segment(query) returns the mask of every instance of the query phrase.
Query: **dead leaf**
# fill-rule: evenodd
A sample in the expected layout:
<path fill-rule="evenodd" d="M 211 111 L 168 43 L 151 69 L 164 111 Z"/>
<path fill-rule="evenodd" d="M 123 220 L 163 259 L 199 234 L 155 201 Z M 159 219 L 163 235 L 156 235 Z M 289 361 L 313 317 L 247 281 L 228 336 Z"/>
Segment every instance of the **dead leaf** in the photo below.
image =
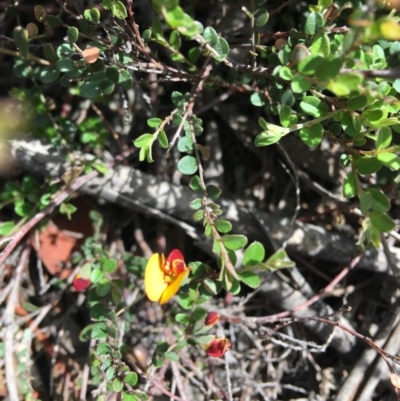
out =
<path fill-rule="evenodd" d="M 96 47 L 88 47 L 83 51 L 82 55 L 85 61 L 89 63 L 95 63 L 97 60 L 100 54 L 100 50 Z"/>

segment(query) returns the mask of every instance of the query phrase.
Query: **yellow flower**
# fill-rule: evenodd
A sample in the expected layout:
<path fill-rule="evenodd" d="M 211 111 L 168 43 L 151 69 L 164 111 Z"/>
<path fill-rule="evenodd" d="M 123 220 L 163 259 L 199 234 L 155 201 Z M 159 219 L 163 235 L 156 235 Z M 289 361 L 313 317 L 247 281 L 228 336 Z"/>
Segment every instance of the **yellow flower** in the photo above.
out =
<path fill-rule="evenodd" d="M 169 301 L 178 291 L 182 283 L 188 275 L 191 269 L 192 268 L 186 266 L 182 253 L 177 248 L 171 251 L 166 260 L 163 254 L 155 254 L 150 257 L 146 266 L 144 281 L 145 292 L 150 301 L 154 302 L 158 302 L 162 305 Z"/>

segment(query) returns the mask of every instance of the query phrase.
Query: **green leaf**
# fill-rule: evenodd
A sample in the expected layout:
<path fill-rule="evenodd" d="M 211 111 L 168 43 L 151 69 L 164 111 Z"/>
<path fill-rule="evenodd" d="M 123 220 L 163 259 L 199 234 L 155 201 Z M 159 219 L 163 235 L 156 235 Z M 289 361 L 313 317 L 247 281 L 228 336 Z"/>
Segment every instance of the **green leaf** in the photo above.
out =
<path fill-rule="evenodd" d="M 130 90 L 133 86 L 133 81 L 129 71 L 125 70 L 126 69 L 121 69 L 119 72 L 119 79 L 118 83 L 122 89 L 126 90 Z"/>
<path fill-rule="evenodd" d="M 306 75 L 315 75 L 317 67 L 324 61 L 323 57 L 319 55 L 312 54 L 303 59 L 298 65 L 298 71 L 303 74 Z"/>
<path fill-rule="evenodd" d="M 197 198 L 190 202 L 189 207 L 194 210 L 198 210 L 198 209 L 202 208 L 203 204 L 202 205 L 202 200 L 201 198 Z"/>
<path fill-rule="evenodd" d="M 222 240 L 226 248 L 232 250 L 238 250 L 243 248 L 247 244 L 248 240 L 246 236 L 237 234 L 233 234 L 229 235 L 226 235 L 222 236 Z"/>
<path fill-rule="evenodd" d="M 216 200 L 221 195 L 222 191 L 222 190 L 214 185 L 211 184 L 206 186 L 207 195 L 213 200 Z"/>
<path fill-rule="evenodd" d="M 231 231 L 232 229 L 232 225 L 229 221 L 225 220 L 216 220 L 215 222 L 215 226 L 218 232 L 223 233 L 227 233 Z"/>
<path fill-rule="evenodd" d="M 15 225 L 15 223 L 11 221 L 6 222 L 0 223 L 0 235 L 2 236 L 6 236 L 14 229 Z"/>
<path fill-rule="evenodd" d="M 96 80 L 92 80 L 90 81 L 86 81 L 80 88 L 80 94 L 81 96 L 89 99 L 93 99 L 101 95 L 102 93 L 101 85 L 101 81 Z"/>
<path fill-rule="evenodd" d="M 111 258 L 112 259 L 107 259 L 103 262 L 102 267 L 103 271 L 110 273 L 112 273 L 116 270 L 117 266 L 117 262 L 115 259 Z"/>
<path fill-rule="evenodd" d="M 63 73 L 69 72 L 74 70 L 75 68 L 76 70 L 75 64 L 73 60 L 69 58 L 62 58 L 64 59 L 59 59 L 56 63 L 56 65 L 59 71 Z"/>
<path fill-rule="evenodd" d="M 358 192 L 357 193 L 357 189 L 356 178 L 352 172 L 351 172 L 346 175 L 346 176 L 343 183 L 343 196 L 347 198 L 351 198 L 356 196 Z"/>
<path fill-rule="evenodd" d="M 187 175 L 191 175 L 197 172 L 198 168 L 197 162 L 195 157 L 187 155 L 180 159 L 177 166 L 178 170 L 183 174 Z"/>
<path fill-rule="evenodd" d="M 85 10 L 83 15 L 86 20 L 90 22 L 95 23 L 99 22 L 100 18 L 100 12 L 97 8 L 93 8 L 91 9 L 87 9 Z"/>
<path fill-rule="evenodd" d="M 151 118 L 147 120 L 147 122 L 148 126 L 154 128 L 158 128 L 162 123 L 164 121 L 159 118 Z"/>
<path fill-rule="evenodd" d="M 254 18 L 254 23 L 256 27 L 260 27 L 264 26 L 267 22 L 269 18 L 269 15 L 267 10 L 263 8 L 260 8 L 255 11 L 253 16 Z"/>
<path fill-rule="evenodd" d="M 115 84 L 111 81 L 107 79 L 103 79 L 100 83 L 100 87 L 104 96 L 109 95 L 113 92 L 115 88 Z"/>
<path fill-rule="evenodd" d="M 293 74 L 290 68 L 285 66 L 280 66 L 282 67 L 276 67 L 279 68 L 279 77 L 283 79 L 283 80 L 290 81 L 293 79 Z"/>
<path fill-rule="evenodd" d="M 164 354 L 165 359 L 173 361 L 179 361 L 179 356 L 176 352 L 172 351 L 169 351 Z"/>
<path fill-rule="evenodd" d="M 190 316 L 190 322 L 192 323 L 203 320 L 205 319 L 207 315 L 207 311 L 204 309 L 200 307 L 196 307 L 195 309 Z"/>
<path fill-rule="evenodd" d="M 114 2 L 111 8 L 111 11 L 114 17 L 121 19 L 123 19 L 127 18 L 128 15 L 126 9 L 124 5 L 120 0 Z"/>
<path fill-rule="evenodd" d="M 224 38 L 220 37 L 218 40 L 217 44 L 214 46 L 214 50 L 218 53 L 218 55 L 214 55 L 213 53 L 213 56 L 216 60 L 221 61 L 225 59 L 229 53 L 229 47 L 228 43 Z"/>
<path fill-rule="evenodd" d="M 115 84 L 118 84 L 120 79 L 120 76 L 119 69 L 115 67 L 107 67 L 105 71 L 105 74 L 107 78 Z"/>
<path fill-rule="evenodd" d="M 44 54 L 47 60 L 50 61 L 51 64 L 55 64 L 56 63 L 58 59 L 56 53 L 52 44 L 50 43 L 45 43 L 43 47 Z"/>
<path fill-rule="evenodd" d="M 378 130 L 377 135 L 377 140 L 375 146 L 376 149 L 379 150 L 387 148 L 391 143 L 392 141 L 392 132 L 391 128 L 387 127 L 383 127 Z"/>
<path fill-rule="evenodd" d="M 275 134 L 264 132 L 263 132 L 257 136 L 255 140 L 255 146 L 258 147 L 268 146 L 278 142 L 282 137 L 282 134 Z"/>
<path fill-rule="evenodd" d="M 317 123 L 318 124 L 315 124 L 310 127 L 306 127 L 300 130 L 300 137 L 302 141 L 306 144 L 311 147 L 315 147 L 319 145 L 323 137 L 324 133 L 324 129 L 321 124 Z"/>
<path fill-rule="evenodd" d="M 295 114 L 292 114 L 292 110 L 289 106 L 285 105 L 284 105 L 280 108 L 279 113 L 280 121 L 283 127 L 289 127 L 297 122 L 298 118 Z"/>
<path fill-rule="evenodd" d="M 192 177 L 190 181 L 189 186 L 192 190 L 196 192 L 200 192 L 201 194 L 202 190 L 201 181 L 199 176 L 196 175 Z"/>
<path fill-rule="evenodd" d="M 215 335 L 205 335 L 203 336 L 199 336 L 194 338 L 194 340 L 198 345 L 202 346 L 207 346 L 215 339 Z"/>
<path fill-rule="evenodd" d="M 366 121 L 367 119 L 367 125 L 374 124 L 375 122 L 375 124 L 380 120 L 386 117 L 387 116 L 382 109 L 367 109 L 362 112 L 362 116 Z"/>
<path fill-rule="evenodd" d="M 102 339 L 106 337 L 107 335 L 107 328 L 105 324 L 106 323 L 100 323 L 94 324 L 92 327 L 92 338 L 95 339 Z"/>
<path fill-rule="evenodd" d="M 139 401 L 139 399 L 134 396 L 136 395 L 124 392 L 122 395 L 122 401 Z"/>
<path fill-rule="evenodd" d="M 392 170 L 396 171 L 400 169 L 400 160 L 399 156 L 395 155 L 394 153 L 386 152 L 381 152 L 383 153 L 378 153 L 377 158 L 381 163 Z"/>
<path fill-rule="evenodd" d="M 310 48 L 312 54 L 319 54 L 327 58 L 330 54 L 330 41 L 328 35 L 324 32 L 319 32 L 315 37 Z"/>
<path fill-rule="evenodd" d="M 67 32 L 67 36 L 68 40 L 72 43 L 76 43 L 79 38 L 79 32 L 77 28 L 72 26 L 69 26 Z"/>
<path fill-rule="evenodd" d="M 76 206 L 75 206 L 72 204 L 64 202 L 64 203 L 61 204 L 59 209 L 60 213 L 67 215 L 68 219 L 71 219 L 71 215 L 77 210 Z"/>
<path fill-rule="evenodd" d="M 181 47 L 181 38 L 180 34 L 176 31 L 171 31 L 169 38 L 169 42 L 172 47 L 173 48 L 177 50 Z"/>
<path fill-rule="evenodd" d="M 130 372 L 124 377 L 123 381 L 129 385 L 133 387 L 136 386 L 136 385 L 138 381 L 138 376 L 136 372 Z"/>
<path fill-rule="evenodd" d="M 169 145 L 168 139 L 164 130 L 160 130 L 158 134 L 157 139 L 160 145 L 163 149 L 167 149 Z"/>
<path fill-rule="evenodd" d="M 20 26 L 18 26 L 14 28 L 13 33 L 13 38 L 17 47 L 19 50 L 23 58 L 27 58 L 29 54 L 29 43 L 28 34 L 26 30 Z"/>
<path fill-rule="evenodd" d="M 381 212 L 385 212 L 389 210 L 390 208 L 390 202 L 388 198 L 382 191 L 373 188 L 370 188 L 366 189 L 363 195 L 370 195 L 371 199 L 371 202 L 369 208 L 373 210 Z"/>
<path fill-rule="evenodd" d="M 300 107 L 305 113 L 310 115 L 314 117 L 320 117 L 326 115 L 328 112 L 328 106 L 320 99 L 314 96 L 307 96 L 303 98 L 303 99 L 300 103 Z"/>
<path fill-rule="evenodd" d="M 189 318 L 187 314 L 183 313 L 178 313 L 175 317 L 176 322 L 180 323 L 185 325 L 189 323 Z"/>
<path fill-rule="evenodd" d="M 342 62 L 341 58 L 337 57 L 331 57 L 327 59 L 325 59 L 317 66 L 315 70 L 315 74 L 318 79 L 322 81 L 327 81 L 331 79 L 335 79 L 339 73 L 340 70 L 342 66 Z"/>
<path fill-rule="evenodd" d="M 289 268 L 295 266 L 294 262 L 288 259 L 287 252 L 283 249 L 278 249 L 274 254 L 269 257 L 265 263 L 262 263 L 260 267 L 262 267 L 271 271 L 274 271 L 285 268 Z"/>
<path fill-rule="evenodd" d="M 115 377 L 112 382 L 112 388 L 114 392 L 119 393 L 123 390 L 123 384 L 120 380 L 119 378 Z"/>
<path fill-rule="evenodd" d="M 138 148 L 141 148 L 149 146 L 151 146 L 152 143 L 154 139 L 154 136 L 151 134 L 144 134 L 140 136 L 134 141 L 134 145 Z"/>
<path fill-rule="evenodd" d="M 91 273 L 90 281 L 93 283 L 97 283 L 101 281 L 103 279 L 104 275 L 103 271 L 101 269 L 97 268 L 95 268 Z"/>
<path fill-rule="evenodd" d="M 371 222 L 373 226 L 381 232 L 389 232 L 395 229 L 396 225 L 396 223 L 385 213 L 384 213 L 377 211 L 371 211 L 369 217 Z"/>
<path fill-rule="evenodd" d="M 258 275 L 256 273 L 249 271 L 245 271 L 237 274 L 239 275 L 241 281 L 248 286 L 252 288 L 256 288 L 259 287 L 260 283 L 260 279 Z"/>
<path fill-rule="evenodd" d="M 312 85 L 310 81 L 309 81 L 304 77 L 300 75 L 296 75 L 291 82 L 291 88 L 294 93 L 302 93 L 308 91 L 311 87 Z"/>
<path fill-rule="evenodd" d="M 374 173 L 378 171 L 382 166 L 382 163 L 375 157 L 369 157 L 365 156 L 360 158 L 355 161 L 355 165 L 359 174 L 365 175 L 369 175 Z"/>
<path fill-rule="evenodd" d="M 109 280 L 105 278 L 104 278 L 97 284 L 96 289 L 96 294 L 101 297 L 103 297 L 109 293 L 111 289 L 111 284 Z"/>
<path fill-rule="evenodd" d="M 206 27 L 204 30 L 203 35 L 204 40 L 210 44 L 213 48 L 217 43 L 219 38 L 217 33 L 214 28 L 210 27 Z"/>
<path fill-rule="evenodd" d="M 339 75 L 334 79 L 327 84 L 327 88 L 331 91 L 336 95 L 340 97 L 341 96 L 347 96 L 354 91 L 359 91 L 359 86 L 363 81 L 363 75 L 359 73 L 350 72 L 348 73 L 344 73 Z"/>
<path fill-rule="evenodd" d="M 75 50 L 73 46 L 71 44 L 67 43 L 64 43 L 59 46 L 58 46 L 56 51 L 58 59 L 59 58 L 67 58 L 71 57 L 75 54 Z"/>
<path fill-rule="evenodd" d="M 257 107 L 261 107 L 266 104 L 266 99 L 264 95 L 258 92 L 255 92 L 251 95 L 250 100 L 250 101 L 252 105 Z"/>
<path fill-rule="evenodd" d="M 250 244 L 245 251 L 243 259 L 243 265 L 246 266 L 255 266 L 263 261 L 263 260 L 265 256 L 265 250 L 263 245 L 259 242 L 255 241 Z"/>
<path fill-rule="evenodd" d="M 50 15 L 46 15 L 45 20 L 44 18 L 44 23 L 49 25 L 53 28 L 56 28 L 62 25 L 63 22 L 62 19 L 56 16 Z"/>
<path fill-rule="evenodd" d="M 112 350 L 110 346 L 106 343 L 101 343 L 97 345 L 96 352 L 97 355 L 102 355 L 100 356 L 111 354 Z"/>
<path fill-rule="evenodd" d="M 204 216 L 204 212 L 203 210 L 199 210 L 195 212 L 192 217 L 194 221 L 199 221 L 203 220 Z"/>
<path fill-rule="evenodd" d="M 116 373 L 115 367 L 111 366 L 106 370 L 106 380 L 110 381 L 115 377 Z"/>
<path fill-rule="evenodd" d="M 363 95 L 356 95 L 348 99 L 348 105 L 351 109 L 355 110 L 359 110 L 363 108 L 367 105 L 368 100 L 367 96 Z"/>
<path fill-rule="evenodd" d="M 333 0 L 318 0 L 318 6 L 319 6 L 323 9 L 327 9 L 331 5 Z"/>
<path fill-rule="evenodd" d="M 178 146 L 178 150 L 181 152 L 187 152 L 193 150 L 193 142 L 191 138 L 191 137 L 186 136 L 179 138 Z"/>
<path fill-rule="evenodd" d="M 60 72 L 57 67 L 49 66 L 48 67 L 44 67 L 40 73 L 39 79 L 44 83 L 46 84 L 53 83 L 59 77 L 60 73 Z"/>
<path fill-rule="evenodd" d="M 360 208 L 363 215 L 366 215 L 370 209 L 372 204 L 372 197 L 371 193 L 367 192 L 364 192 L 360 197 Z"/>
<path fill-rule="evenodd" d="M 185 102 L 185 98 L 183 94 L 177 91 L 173 91 L 171 95 L 171 100 L 175 106 L 179 107 L 183 107 Z"/>
<path fill-rule="evenodd" d="M 312 12 L 307 18 L 305 24 L 304 30 L 307 35 L 315 35 L 324 25 L 324 21 L 323 17 L 320 13 Z"/>

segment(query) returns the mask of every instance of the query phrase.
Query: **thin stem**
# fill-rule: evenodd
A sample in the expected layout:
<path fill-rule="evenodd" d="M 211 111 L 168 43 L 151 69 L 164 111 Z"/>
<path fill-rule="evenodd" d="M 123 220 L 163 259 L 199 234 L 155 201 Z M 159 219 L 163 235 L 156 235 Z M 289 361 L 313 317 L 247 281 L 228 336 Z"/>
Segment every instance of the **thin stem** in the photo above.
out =
<path fill-rule="evenodd" d="M 12 56 L 16 58 L 23 58 L 20 52 L 11 50 L 10 49 L 0 48 L 0 53 Z M 27 59 L 31 60 L 43 65 L 50 66 L 51 64 L 49 61 L 35 56 L 31 54 L 28 54 Z"/>
<path fill-rule="evenodd" d="M 336 112 L 337 111 L 333 112 L 330 112 L 323 116 L 310 121 L 304 122 L 306 123 L 297 124 L 289 128 L 288 127 L 286 132 L 289 133 L 299 130 L 303 128 L 309 127 L 313 125 L 326 120 L 332 117 Z"/>
<path fill-rule="evenodd" d="M 19 400 L 17 378 L 14 357 L 14 340 L 16 328 L 16 324 L 14 320 L 15 316 L 14 314 L 15 308 L 18 303 L 18 299 L 19 289 L 23 271 L 27 263 L 30 250 L 29 246 L 25 246 L 18 264 L 13 281 L 12 287 L 8 299 L 3 318 L 5 327 L 4 342 L 5 356 L 4 354 L 5 364 L 6 382 L 10 401 L 11 400 Z"/>
<path fill-rule="evenodd" d="M 279 313 L 273 315 L 257 318 L 248 318 L 254 323 L 263 323 L 272 322 L 282 318 L 287 317 L 300 310 L 306 308 L 310 306 L 324 297 L 328 295 L 341 280 L 356 266 L 360 259 L 362 255 L 358 255 L 353 258 L 349 265 L 342 270 L 328 285 L 315 295 L 305 302 L 301 304 L 290 310 Z"/>

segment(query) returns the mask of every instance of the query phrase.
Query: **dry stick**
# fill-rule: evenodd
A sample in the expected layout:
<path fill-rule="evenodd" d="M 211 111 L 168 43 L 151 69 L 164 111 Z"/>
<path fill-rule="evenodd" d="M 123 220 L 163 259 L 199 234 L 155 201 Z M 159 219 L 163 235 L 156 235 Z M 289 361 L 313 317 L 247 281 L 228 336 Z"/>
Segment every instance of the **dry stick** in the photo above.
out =
<path fill-rule="evenodd" d="M 5 362 L 6 383 L 10 400 L 19 400 L 18 391 L 17 378 L 15 373 L 16 369 L 14 362 L 14 354 L 13 356 L 14 346 L 15 322 L 14 323 L 15 312 L 15 308 L 18 302 L 18 292 L 23 270 L 27 263 L 30 250 L 26 245 L 23 251 L 13 279 L 13 285 L 8 300 L 3 319 L 5 328 L 4 343 L 5 354 L 4 358 Z"/>
<path fill-rule="evenodd" d="M 79 401 L 85 401 L 87 398 L 87 392 L 90 369 L 89 361 L 87 360 L 86 360 L 82 373 L 82 384 L 80 390 L 79 397 Z M 96 340 L 92 338 L 90 342 L 90 349 L 94 349 L 96 341 Z"/>
<path fill-rule="evenodd" d="M 393 378 L 393 376 L 397 378 L 397 375 L 393 367 L 388 360 L 392 360 L 395 364 L 400 364 L 400 358 L 390 354 L 376 344 L 374 342 L 372 339 L 359 333 L 354 330 L 343 325 L 339 322 L 331 320 L 328 318 L 341 312 L 349 311 L 351 308 L 344 309 L 339 311 L 325 317 L 312 317 L 294 318 L 284 319 L 284 321 L 273 328 L 268 332 L 267 338 L 271 336 L 275 332 L 288 325 L 298 322 L 315 321 L 315 322 L 337 327 L 360 339 L 367 344 L 377 351 L 381 356 L 385 362 Z M 392 380 L 392 384 L 396 393 L 399 394 L 398 387 L 394 385 L 394 380 Z"/>
<path fill-rule="evenodd" d="M 295 0 L 290 0 L 286 1 L 286 2 L 282 4 L 270 13 L 269 12 L 269 16 L 271 16 L 275 14 L 280 12 L 283 8 L 287 6 Z"/>
<path fill-rule="evenodd" d="M 24 225 L 20 229 L 13 237 L 11 241 L 0 255 L 0 267 L 4 264 L 7 258 L 27 233 L 40 221 L 45 217 L 51 214 L 57 206 L 58 206 L 74 192 L 99 174 L 97 171 L 92 171 L 92 172 L 84 176 L 77 178 L 69 188 L 64 191 L 58 196 L 42 211 L 38 213 L 30 220 Z"/>
<path fill-rule="evenodd" d="M 135 21 L 134 14 L 132 7 L 131 1 L 129 0 L 125 1 L 126 4 L 129 17 L 132 27 L 133 31 L 140 46 L 146 53 L 147 51 L 146 46 L 142 39 L 137 25 Z"/>
<path fill-rule="evenodd" d="M 381 241 L 383 248 L 384 253 L 387 259 L 388 264 L 390 268 L 392 271 L 393 275 L 398 283 L 400 283 L 400 279 L 398 267 L 392 253 L 391 252 L 389 248 L 389 246 L 385 236 L 381 233 Z"/>
<path fill-rule="evenodd" d="M 322 298 L 330 292 L 357 264 L 362 256 L 358 255 L 353 258 L 349 265 L 342 270 L 329 284 L 318 293 L 302 304 L 290 310 L 278 313 L 273 315 L 257 318 L 246 318 L 250 320 L 255 323 L 263 323 L 275 321 L 282 318 L 289 316 L 297 311 L 302 309 L 308 307 Z"/>
<path fill-rule="evenodd" d="M 179 370 L 179 368 L 177 362 L 173 361 L 171 361 L 171 366 L 174 377 L 176 381 L 179 392 L 181 397 L 186 401 L 190 400 L 189 399 L 186 393 L 186 391 L 184 385 L 182 376 Z"/>
<path fill-rule="evenodd" d="M 103 122 L 104 123 L 116 142 L 120 152 L 124 152 L 123 151 L 124 146 L 120 139 L 118 134 L 115 130 L 111 123 L 106 119 L 102 111 L 93 103 L 91 105 L 92 110 L 96 113 Z"/>

